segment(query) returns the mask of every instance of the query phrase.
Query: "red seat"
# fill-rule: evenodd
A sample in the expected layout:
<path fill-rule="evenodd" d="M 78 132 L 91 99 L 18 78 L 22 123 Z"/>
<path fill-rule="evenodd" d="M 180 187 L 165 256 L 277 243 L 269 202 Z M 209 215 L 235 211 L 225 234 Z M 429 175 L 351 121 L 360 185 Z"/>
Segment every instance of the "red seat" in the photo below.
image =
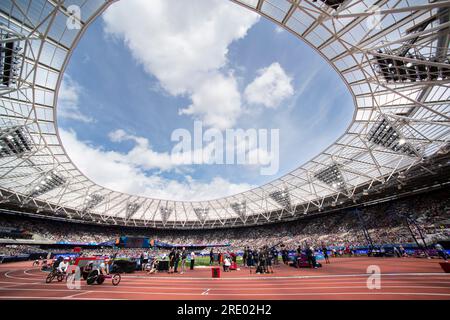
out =
<path fill-rule="evenodd" d="M 220 267 L 213 267 L 211 268 L 212 274 L 212 278 L 220 278 L 220 274 L 221 272 Z"/>

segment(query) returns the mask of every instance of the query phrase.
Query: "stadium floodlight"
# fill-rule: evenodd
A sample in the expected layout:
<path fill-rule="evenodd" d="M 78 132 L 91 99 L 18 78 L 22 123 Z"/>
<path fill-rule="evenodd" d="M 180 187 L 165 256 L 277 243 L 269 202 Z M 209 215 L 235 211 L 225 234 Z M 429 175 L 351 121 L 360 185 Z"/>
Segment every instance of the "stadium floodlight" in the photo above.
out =
<path fill-rule="evenodd" d="M 288 211 L 291 211 L 292 206 L 291 205 L 291 200 L 289 192 L 287 188 L 285 188 L 282 190 L 276 191 L 269 194 L 270 198 L 271 198 Z"/>
<path fill-rule="evenodd" d="M 57 171 L 54 170 L 49 172 L 42 174 L 41 178 L 38 181 L 38 182 L 33 188 L 29 194 L 30 197 L 36 197 L 46 193 L 61 186 L 65 184 L 66 180 L 62 175 L 57 172 Z"/>
<path fill-rule="evenodd" d="M 410 156 L 420 156 L 420 149 L 415 148 L 402 136 L 397 128 L 395 128 L 394 124 L 390 121 L 383 114 L 373 126 L 369 132 L 367 136 L 368 141 L 396 152 L 406 154 Z"/>
<path fill-rule="evenodd" d="M 174 209 L 166 206 L 162 207 L 161 205 L 160 209 L 160 212 L 163 223 L 164 225 L 167 222 L 171 215 Z"/>
<path fill-rule="evenodd" d="M 137 212 L 141 205 L 139 203 L 135 202 L 128 202 L 126 206 L 126 220 L 130 219 L 133 215 Z"/>
<path fill-rule="evenodd" d="M 247 217 L 247 207 L 245 199 L 244 201 L 240 202 L 232 203 L 230 206 L 237 215 L 245 222 Z"/>
<path fill-rule="evenodd" d="M 6 41 L 12 36 L 9 34 L 2 34 L 0 37 L 1 42 L 0 43 L 0 73 L 1 79 L 0 84 L 9 88 L 11 85 L 16 83 L 20 74 L 20 68 L 22 64 L 22 59 L 20 53 L 22 49 L 19 45 L 20 41 Z"/>
<path fill-rule="evenodd" d="M 314 177 L 335 189 L 342 191 L 346 190 L 346 184 L 340 169 L 339 165 L 335 163 L 331 166 L 320 171 L 315 174 Z"/>
<path fill-rule="evenodd" d="M 19 157 L 26 153 L 30 152 L 33 148 L 32 140 L 27 130 L 25 130 L 23 126 L 14 126 L 0 130 L 0 158 L 4 157 L 13 156 L 17 156 Z"/>
<path fill-rule="evenodd" d="M 194 208 L 194 212 L 198 218 L 200 220 L 198 221 L 204 222 L 208 216 L 209 210 L 209 208 Z"/>
<path fill-rule="evenodd" d="M 86 212 L 92 209 L 102 202 L 104 200 L 104 196 L 103 196 L 99 194 L 91 194 L 86 197 L 86 204 L 83 210 L 83 212 Z"/>
<path fill-rule="evenodd" d="M 423 56 L 409 54 L 405 57 L 416 62 L 406 61 L 400 56 L 393 52 L 387 52 L 390 58 L 386 57 L 380 49 L 378 53 L 384 55 L 375 55 L 376 62 L 375 65 L 378 72 L 383 77 L 386 82 L 401 82 L 432 81 L 441 80 L 450 78 L 450 61 L 447 59 L 441 61 L 436 58 L 427 59 Z M 446 64 L 448 66 L 439 66 L 435 64 L 428 64 L 427 62 Z"/>
<path fill-rule="evenodd" d="M 375 59 L 375 66 L 379 73 L 384 78 L 386 82 L 403 82 L 408 81 L 412 82 L 421 81 L 433 81 L 446 79 L 450 78 L 450 62 L 446 54 L 439 53 L 439 48 L 436 48 L 436 52 L 427 57 L 423 56 L 423 51 L 417 50 L 417 43 L 421 38 L 420 33 L 424 31 L 429 25 L 438 20 L 441 24 L 448 23 L 448 8 L 443 7 L 439 9 L 437 13 L 420 23 L 407 30 L 408 40 L 401 46 L 392 50 L 388 48 L 384 52 L 380 49 L 373 55 Z M 446 32 L 441 35 L 437 34 L 445 44 L 447 36 Z M 413 34 L 417 34 L 416 38 Z"/>
<path fill-rule="evenodd" d="M 343 4 L 345 0 L 320 0 L 328 6 L 336 10 Z M 317 2 L 317 0 L 313 0 L 313 2 Z"/>

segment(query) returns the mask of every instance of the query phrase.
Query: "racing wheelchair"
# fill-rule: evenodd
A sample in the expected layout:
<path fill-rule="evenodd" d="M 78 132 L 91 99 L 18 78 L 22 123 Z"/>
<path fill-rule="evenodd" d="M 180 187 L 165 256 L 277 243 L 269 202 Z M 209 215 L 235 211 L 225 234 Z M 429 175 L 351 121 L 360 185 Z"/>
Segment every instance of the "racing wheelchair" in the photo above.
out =
<path fill-rule="evenodd" d="M 56 278 L 58 282 L 61 282 L 66 278 L 66 274 L 55 269 L 56 270 L 52 270 L 47 276 L 46 279 L 46 283 L 50 283 Z"/>

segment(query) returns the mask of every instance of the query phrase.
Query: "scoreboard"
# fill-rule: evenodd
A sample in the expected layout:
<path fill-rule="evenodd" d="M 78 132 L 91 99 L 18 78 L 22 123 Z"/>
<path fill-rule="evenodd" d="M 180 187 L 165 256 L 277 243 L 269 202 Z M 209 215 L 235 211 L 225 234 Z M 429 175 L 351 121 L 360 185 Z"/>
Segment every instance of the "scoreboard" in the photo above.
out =
<path fill-rule="evenodd" d="M 150 242 L 149 238 L 139 237 L 131 237 L 123 236 L 119 238 L 118 245 L 119 247 L 130 248 L 150 248 Z M 117 240 L 116 243 L 117 245 Z"/>

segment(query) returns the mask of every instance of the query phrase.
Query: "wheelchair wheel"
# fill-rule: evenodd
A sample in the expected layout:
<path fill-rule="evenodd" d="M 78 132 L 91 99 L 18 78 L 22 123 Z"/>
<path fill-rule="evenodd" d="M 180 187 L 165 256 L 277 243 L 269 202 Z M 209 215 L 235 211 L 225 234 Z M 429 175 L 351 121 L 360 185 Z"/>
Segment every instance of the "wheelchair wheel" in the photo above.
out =
<path fill-rule="evenodd" d="M 91 271 L 88 275 L 86 280 L 88 285 L 90 285 L 94 284 L 97 280 L 97 279 L 99 276 L 99 272 L 98 270 L 95 270 Z"/>
<path fill-rule="evenodd" d="M 102 275 L 98 276 L 96 281 L 98 285 L 99 284 L 100 285 L 104 283 L 105 279 L 106 278 Z"/>
<path fill-rule="evenodd" d="M 121 275 L 119 274 L 114 274 L 112 278 L 112 283 L 115 287 L 116 286 L 120 283 L 121 279 Z"/>
<path fill-rule="evenodd" d="M 58 274 L 57 276 L 57 280 L 58 282 L 62 282 L 64 280 L 65 276 L 64 274 Z"/>
<path fill-rule="evenodd" d="M 51 283 L 55 277 L 54 273 L 52 271 L 46 278 L 46 283 Z"/>

